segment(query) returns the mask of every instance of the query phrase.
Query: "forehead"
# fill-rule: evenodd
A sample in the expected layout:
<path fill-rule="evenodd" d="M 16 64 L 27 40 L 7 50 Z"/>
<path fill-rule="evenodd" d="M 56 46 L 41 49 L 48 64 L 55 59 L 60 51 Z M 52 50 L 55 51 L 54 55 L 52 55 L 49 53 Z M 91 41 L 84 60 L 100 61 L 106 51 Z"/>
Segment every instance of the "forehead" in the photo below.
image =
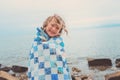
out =
<path fill-rule="evenodd" d="M 53 24 L 59 27 L 63 27 L 62 26 L 57 20 L 53 18 L 49 23 L 49 24 Z"/>
<path fill-rule="evenodd" d="M 60 21 L 55 18 L 53 18 L 49 21 L 52 23 L 60 24 Z"/>

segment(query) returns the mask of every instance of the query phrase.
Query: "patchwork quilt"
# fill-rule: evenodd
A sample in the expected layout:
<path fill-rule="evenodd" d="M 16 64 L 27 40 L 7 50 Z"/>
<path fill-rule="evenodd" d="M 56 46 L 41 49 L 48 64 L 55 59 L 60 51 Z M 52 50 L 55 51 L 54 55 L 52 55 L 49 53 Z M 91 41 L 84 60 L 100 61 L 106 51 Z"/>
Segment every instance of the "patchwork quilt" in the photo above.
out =
<path fill-rule="evenodd" d="M 44 32 L 41 28 L 37 28 L 37 33 L 33 43 L 32 46 L 29 56 L 29 61 L 28 72 L 28 76 L 29 80 L 71 80 L 69 70 L 68 68 L 67 63 L 65 56 L 64 43 L 62 38 L 60 37 L 49 38 L 48 35 L 44 33 Z"/>

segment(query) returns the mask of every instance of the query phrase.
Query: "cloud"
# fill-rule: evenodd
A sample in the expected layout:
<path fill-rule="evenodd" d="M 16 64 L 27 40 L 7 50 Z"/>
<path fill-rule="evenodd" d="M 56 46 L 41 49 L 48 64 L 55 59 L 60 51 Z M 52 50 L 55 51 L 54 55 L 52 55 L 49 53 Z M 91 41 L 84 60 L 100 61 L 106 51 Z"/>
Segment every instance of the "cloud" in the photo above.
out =
<path fill-rule="evenodd" d="M 81 26 L 86 27 L 90 27 L 95 25 L 108 24 L 113 24 L 111 23 L 116 24 L 120 23 L 120 16 L 118 15 L 119 16 L 115 15 L 117 16 L 109 16 L 103 17 L 89 18 L 80 18 L 82 19 L 77 18 L 76 20 L 68 19 L 70 20 L 66 23 L 70 24 L 68 25 L 72 27 L 72 26 L 77 27 L 83 27 Z"/>

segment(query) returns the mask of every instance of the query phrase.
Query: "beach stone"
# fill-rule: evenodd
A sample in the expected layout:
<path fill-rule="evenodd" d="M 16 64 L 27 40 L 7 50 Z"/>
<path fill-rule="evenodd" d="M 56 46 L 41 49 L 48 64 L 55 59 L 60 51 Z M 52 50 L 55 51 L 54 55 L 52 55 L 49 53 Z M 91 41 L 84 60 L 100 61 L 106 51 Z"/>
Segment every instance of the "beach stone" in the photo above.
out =
<path fill-rule="evenodd" d="M 81 70 L 80 69 L 76 67 L 72 67 L 72 73 L 71 74 L 72 80 L 81 80 L 80 75 Z"/>
<path fill-rule="evenodd" d="M 17 73 L 21 73 L 29 71 L 28 70 L 28 68 L 26 67 L 14 65 L 12 67 L 12 71 Z"/>
<path fill-rule="evenodd" d="M 89 79 L 88 78 L 88 76 L 84 75 L 80 78 L 83 80 Z"/>
<path fill-rule="evenodd" d="M 8 80 L 6 78 L 0 77 L 0 80 Z"/>
<path fill-rule="evenodd" d="M 9 72 L 11 69 L 11 67 L 2 67 L 4 68 L 0 68 L 0 70 L 7 72 Z"/>
<path fill-rule="evenodd" d="M 97 69 L 102 71 L 107 69 L 108 68 L 112 67 L 112 63 L 111 59 L 104 58 L 106 59 L 92 59 L 88 60 L 88 64 L 91 69 Z"/>
<path fill-rule="evenodd" d="M 7 72 L 3 71 L 0 71 L 0 75 L 1 79 L 0 80 L 18 80 L 18 79 Z"/>
<path fill-rule="evenodd" d="M 28 78 L 27 74 L 28 68 L 26 67 L 14 65 L 12 67 L 8 67 L 1 64 L 0 65 L 0 80 L 28 80 Z"/>
<path fill-rule="evenodd" d="M 117 58 L 115 62 L 116 63 L 120 62 L 120 58 Z"/>
<path fill-rule="evenodd" d="M 94 80 L 92 76 L 87 74 L 88 75 L 81 75 L 80 78 L 81 76 L 81 80 Z"/>
<path fill-rule="evenodd" d="M 81 70 L 79 68 L 73 67 L 72 68 L 72 72 L 81 72 Z"/>
<path fill-rule="evenodd" d="M 84 74 L 84 75 L 80 72 L 82 72 L 79 68 L 75 67 L 72 67 L 72 73 L 71 74 L 72 80 L 93 80 L 92 76 L 88 75 L 89 74 Z"/>
<path fill-rule="evenodd" d="M 95 80 L 91 77 L 93 76 L 87 75 L 80 75 L 78 76 L 72 76 L 72 80 Z"/>
<path fill-rule="evenodd" d="M 26 73 L 24 73 L 20 74 L 18 77 L 17 75 L 18 80 L 28 80 L 28 77 Z"/>
<path fill-rule="evenodd" d="M 116 76 L 118 77 L 113 77 L 108 80 L 120 80 L 120 76 Z"/>
<path fill-rule="evenodd" d="M 9 72 L 11 69 L 11 67 L 8 67 L 4 65 L 0 64 L 0 71 L 2 71 Z"/>
<path fill-rule="evenodd" d="M 75 80 L 75 78 L 72 74 L 71 76 L 72 80 Z"/>
<path fill-rule="evenodd" d="M 120 62 L 115 65 L 117 66 L 115 67 L 120 68 Z"/>
<path fill-rule="evenodd" d="M 72 75 L 71 78 L 72 76 L 72 80 L 81 80 L 81 77 L 80 76 Z"/>
<path fill-rule="evenodd" d="M 75 80 L 82 80 L 80 76 L 75 76 Z"/>
<path fill-rule="evenodd" d="M 120 58 L 116 59 L 115 64 L 116 62 L 116 67 L 119 68 L 120 68 Z"/>
<path fill-rule="evenodd" d="M 81 71 L 80 69 L 76 67 L 72 67 L 72 70 L 71 75 L 74 76 L 79 76 Z"/>
<path fill-rule="evenodd" d="M 120 80 L 120 71 L 118 72 L 117 72 L 110 74 L 105 75 L 105 80 Z"/>

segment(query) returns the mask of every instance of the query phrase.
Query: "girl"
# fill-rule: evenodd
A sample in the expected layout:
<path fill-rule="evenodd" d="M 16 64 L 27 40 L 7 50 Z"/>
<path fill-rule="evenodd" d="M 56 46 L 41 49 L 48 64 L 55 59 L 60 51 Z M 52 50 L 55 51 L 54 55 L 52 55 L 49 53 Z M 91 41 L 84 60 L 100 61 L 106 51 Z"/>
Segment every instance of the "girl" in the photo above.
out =
<path fill-rule="evenodd" d="M 64 43 L 61 37 L 59 36 L 61 35 L 63 31 L 67 33 L 66 27 L 64 22 L 61 17 L 57 15 L 53 15 L 53 16 L 48 17 L 43 24 L 43 27 L 41 28 L 37 28 L 37 33 L 33 43 L 32 48 L 29 55 L 29 61 L 28 72 L 28 76 L 29 80 L 71 80 L 68 67 L 67 64 L 67 62 L 65 56 Z"/>

